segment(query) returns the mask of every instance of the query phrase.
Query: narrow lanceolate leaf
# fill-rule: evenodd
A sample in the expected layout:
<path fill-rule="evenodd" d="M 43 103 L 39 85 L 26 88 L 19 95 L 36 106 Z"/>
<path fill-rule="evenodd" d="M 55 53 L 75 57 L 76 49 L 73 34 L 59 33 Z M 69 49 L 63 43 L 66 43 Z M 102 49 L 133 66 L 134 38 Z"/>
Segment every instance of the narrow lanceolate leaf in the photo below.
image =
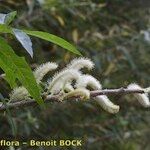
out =
<path fill-rule="evenodd" d="M 6 15 L 7 14 L 4 14 L 0 13 L 0 24 L 4 24 L 5 19 Z"/>
<path fill-rule="evenodd" d="M 40 95 L 40 91 L 33 74 L 31 69 L 28 65 L 23 57 L 20 57 L 15 54 L 13 50 L 1 36 L 0 38 L 0 67 L 6 74 L 7 81 L 12 85 L 14 86 L 15 84 L 15 80 L 18 79 L 21 83 L 28 91 L 33 98 L 40 104 L 43 104 L 43 100 L 42 100 Z"/>
<path fill-rule="evenodd" d="M 52 34 L 46 33 L 48 32 L 36 31 L 31 31 L 25 30 L 23 31 L 32 36 L 34 36 L 40 38 L 53 43 L 62 47 L 63 48 L 67 49 L 67 50 L 76 54 L 81 55 L 81 53 L 74 47 L 76 46 L 74 46 L 65 40 L 64 39 Z"/>
<path fill-rule="evenodd" d="M 5 24 L 9 25 L 14 19 L 17 14 L 17 13 L 18 12 L 14 11 L 12 12 L 11 12 L 7 14 L 6 15 L 4 22 Z"/>
<path fill-rule="evenodd" d="M 12 30 L 14 34 L 17 39 L 22 45 L 30 55 L 32 57 L 33 57 L 33 53 L 32 44 L 30 37 L 24 32 L 22 30 L 16 29 L 12 29 Z"/>
<path fill-rule="evenodd" d="M 37 37 L 53 43 L 60 46 L 61 47 L 68 50 L 69 51 L 79 55 L 81 55 L 81 53 L 76 49 L 77 48 L 62 38 L 59 37 L 52 34 L 46 33 L 47 32 L 37 31 L 32 31 L 24 30 L 21 32 L 24 32 L 28 34 L 29 35 Z M 13 30 L 12 28 L 5 25 L 0 24 L 0 32 L 3 33 L 7 33 L 16 34 L 11 30 Z M 30 52 L 31 48 L 30 47 L 29 49 L 28 52 Z M 29 44 L 29 47 L 32 45 L 30 44 Z M 24 47 L 26 45 L 25 43 Z M 21 31 L 20 29 L 19 31 Z"/>
<path fill-rule="evenodd" d="M 4 24 L 0 24 L 0 33 L 12 33 L 12 29 L 6 25 Z"/>
<path fill-rule="evenodd" d="M 0 24 L 5 24 L 9 25 L 13 20 L 17 13 L 18 12 L 14 11 L 13 12 L 6 14 L 4 14 L 0 13 Z"/>

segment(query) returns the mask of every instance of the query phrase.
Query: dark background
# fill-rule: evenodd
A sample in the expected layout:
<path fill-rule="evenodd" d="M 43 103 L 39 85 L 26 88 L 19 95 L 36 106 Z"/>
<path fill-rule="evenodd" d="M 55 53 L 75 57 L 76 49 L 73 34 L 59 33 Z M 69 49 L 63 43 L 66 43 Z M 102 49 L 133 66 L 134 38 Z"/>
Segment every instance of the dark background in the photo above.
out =
<path fill-rule="evenodd" d="M 113 88 L 126 87 L 130 82 L 135 82 L 146 88 L 150 83 L 150 22 L 150 1 L 146 0 L 87 0 L 83 1 L 75 0 L 45 0 L 45 2 L 41 0 L 0 0 L 0 13 L 6 13 L 17 10 L 18 15 L 13 24 L 14 27 L 45 31 L 59 36 L 76 45 L 84 57 L 88 57 L 92 59 L 96 65 L 92 74 L 102 82 L 104 88 Z M 105 112 L 93 102 L 69 102 L 61 104 L 48 104 L 46 109 L 42 110 L 37 106 L 11 110 L 11 115 L 0 113 L 0 138 L 26 140 L 34 138 L 35 139 L 81 139 L 85 142 L 82 149 L 95 150 L 103 149 L 116 150 L 150 150 L 150 145 L 149 141 L 150 133 L 150 113 L 149 109 L 142 108 L 132 96 L 113 96 L 111 100 L 120 105 L 121 109 L 119 113 L 115 115 L 109 114 Z M 34 59 L 31 59 L 18 42 L 7 35 L 4 36 L 8 38 L 11 45 L 18 55 L 22 56 L 26 56 L 26 60 L 33 66 L 39 64 L 49 61 L 55 61 L 60 64 L 60 68 L 64 67 L 70 60 L 77 56 L 51 43 L 36 38 L 32 38 L 34 50 Z M 2 80 L 0 82 L 0 90 L 3 95 L 7 97 L 10 89 L 6 82 Z M 11 116 L 13 120 L 13 125 L 10 119 Z M 73 149 L 71 146 L 65 149 Z M 20 149 L 27 149 L 25 146 Z M 39 149 L 46 149 L 44 148 L 36 148 Z"/>

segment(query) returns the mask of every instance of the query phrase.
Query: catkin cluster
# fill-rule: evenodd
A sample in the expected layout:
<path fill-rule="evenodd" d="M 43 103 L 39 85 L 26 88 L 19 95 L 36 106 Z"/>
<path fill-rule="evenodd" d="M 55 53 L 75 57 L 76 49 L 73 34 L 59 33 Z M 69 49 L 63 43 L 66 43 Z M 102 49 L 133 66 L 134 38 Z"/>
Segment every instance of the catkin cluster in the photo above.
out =
<path fill-rule="evenodd" d="M 55 74 L 52 78 L 48 79 L 48 81 L 45 85 L 46 93 L 44 94 L 49 95 L 61 95 L 60 100 L 68 99 L 69 98 L 74 97 L 78 97 L 82 100 L 85 100 L 90 99 L 90 90 L 102 90 L 102 86 L 100 82 L 96 78 L 89 74 L 84 74 L 81 70 L 82 68 L 86 68 L 90 71 L 94 68 L 94 64 L 90 59 L 86 58 L 78 58 L 73 60 L 65 67 L 65 68 Z M 95 102 L 100 106 L 106 111 L 113 114 L 118 112 L 120 108 L 119 106 L 115 104 L 105 95 L 100 95 L 93 98 Z M 51 62 L 47 62 L 47 63 L 41 65 L 34 70 L 33 73 L 38 84 L 42 82 L 43 77 L 50 71 L 57 69 L 58 65 L 55 63 Z M 19 87 L 17 88 L 16 88 L 11 92 L 10 97 L 11 102 L 19 101 L 22 100 L 29 99 L 30 96 L 27 90 L 23 87 Z M 145 107 L 149 107 L 150 106 L 150 102 L 148 96 L 149 88 L 145 89 L 142 90 L 145 90 L 145 93 L 139 94 L 141 93 L 136 93 L 132 94 L 138 99 L 139 103 Z M 126 88 L 131 89 L 142 89 L 139 85 L 132 83 Z"/>

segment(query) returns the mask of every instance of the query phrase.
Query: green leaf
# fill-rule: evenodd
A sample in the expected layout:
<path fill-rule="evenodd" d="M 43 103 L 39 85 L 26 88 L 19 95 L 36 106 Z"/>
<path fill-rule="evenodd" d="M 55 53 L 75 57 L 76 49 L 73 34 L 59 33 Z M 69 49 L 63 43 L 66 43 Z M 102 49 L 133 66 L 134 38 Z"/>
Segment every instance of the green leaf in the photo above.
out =
<path fill-rule="evenodd" d="M 30 38 L 26 33 L 21 30 L 17 29 L 12 29 L 12 30 L 14 34 L 17 39 L 22 45 L 30 55 L 33 59 L 33 54 L 32 43 Z"/>
<path fill-rule="evenodd" d="M 14 82 L 15 82 L 17 78 L 21 83 L 28 91 L 33 98 L 40 104 L 43 104 L 43 101 L 40 95 L 40 91 L 33 74 L 31 69 L 28 65 L 24 58 L 16 55 L 13 50 L 1 36 L 0 38 L 0 66 L 5 73 L 6 73 L 7 81 L 9 81 L 10 84 L 14 86 L 15 85 Z"/>
<path fill-rule="evenodd" d="M 1 67 L 3 71 L 5 71 L 6 76 L 5 77 L 6 81 L 10 84 L 11 88 L 15 88 L 17 85 L 15 81 L 16 79 L 16 77 L 14 77 L 14 72 L 10 69 L 11 67 L 9 66 L 13 65 L 8 61 L 5 60 L 7 60 L 3 53 L 2 54 L 0 50 L 0 69 Z"/>
<path fill-rule="evenodd" d="M 4 24 L 0 24 L 0 33 L 12 33 L 12 29 L 6 25 Z"/>
<path fill-rule="evenodd" d="M 9 25 L 14 19 L 17 14 L 17 12 L 15 11 L 12 12 L 7 14 L 6 15 L 4 22 L 5 24 Z"/>
<path fill-rule="evenodd" d="M 4 14 L 0 13 L 0 24 L 4 24 L 9 25 L 14 19 L 17 13 L 18 12 L 14 11 L 13 12 L 6 14 Z"/>
<path fill-rule="evenodd" d="M 63 48 L 67 49 L 67 50 L 76 54 L 81 55 L 81 53 L 74 47 L 76 46 L 74 46 L 65 40 L 64 39 L 52 34 L 46 32 L 38 31 L 31 31 L 25 30 L 23 31 L 32 36 L 34 36 L 40 38 L 53 43 L 58 45 L 62 47 Z"/>
<path fill-rule="evenodd" d="M 12 89 L 16 87 L 17 87 L 16 80 L 16 78 L 13 71 L 12 70 L 8 68 L 8 69 L 5 70 L 6 77 L 5 75 L 4 79 L 10 84 L 10 86 Z M 5 69 L 4 67 L 3 71 Z M 0 64 L 2 64 L 1 62 Z M 6 65 L 6 67 L 7 67 L 7 66 Z"/>
<path fill-rule="evenodd" d="M 23 31 L 29 35 L 37 37 L 53 43 L 62 47 L 63 48 L 67 49 L 67 50 L 76 54 L 81 55 L 81 53 L 76 49 L 77 48 L 62 38 L 59 37 L 52 34 L 46 33 L 48 32 L 36 31 L 22 30 Z M 5 25 L 1 25 L 0 23 L 0 32 L 3 33 L 10 33 L 14 35 L 15 34 L 11 31 L 13 30 L 12 28 Z"/>
<path fill-rule="evenodd" d="M 0 24 L 4 24 L 5 19 L 6 15 L 7 14 L 4 14 L 0 13 Z"/>

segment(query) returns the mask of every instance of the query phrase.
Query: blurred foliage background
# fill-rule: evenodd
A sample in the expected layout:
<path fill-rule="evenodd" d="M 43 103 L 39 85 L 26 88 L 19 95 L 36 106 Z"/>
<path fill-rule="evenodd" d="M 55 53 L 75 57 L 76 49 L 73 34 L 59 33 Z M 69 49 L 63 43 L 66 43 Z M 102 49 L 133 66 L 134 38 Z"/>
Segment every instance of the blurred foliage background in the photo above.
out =
<path fill-rule="evenodd" d="M 96 65 L 92 74 L 103 83 L 104 88 L 112 88 L 125 87 L 132 82 L 136 82 L 145 87 L 150 84 L 150 23 L 150 1 L 144 0 L 83 0 L 16 0 L 0 0 L 0 13 L 6 13 L 17 9 L 18 17 L 12 25 L 19 28 L 27 28 L 33 30 L 39 30 L 49 32 L 64 38 L 77 46 L 84 57 L 89 57 L 94 61 Z M 46 110 L 41 110 L 38 106 L 19 109 L 11 110 L 11 116 L 5 113 L 0 113 L 0 138 L 27 140 L 32 138 L 37 139 L 81 139 L 85 142 L 81 149 L 94 150 L 104 149 L 115 150 L 150 150 L 150 145 L 149 141 L 150 133 L 150 110 L 144 109 L 137 103 L 133 97 L 127 96 L 113 96 L 112 99 L 121 106 L 120 112 L 114 116 L 105 112 L 93 102 L 75 102 L 71 101 L 63 104 L 47 104 Z M 36 38 L 32 38 L 34 49 L 34 59 L 30 58 L 18 42 L 9 37 L 9 41 L 19 56 L 26 56 L 26 60 L 33 66 L 48 61 L 55 61 L 60 64 L 60 68 L 64 67 L 71 59 L 77 56 L 55 45 Z M 2 79 L 0 82 L 1 85 L 0 90 L 3 95 L 7 97 L 10 89 Z M 65 149 L 78 149 L 76 148 L 66 147 Z M 23 147 L 20 149 L 27 149 L 27 147 Z M 36 149 L 47 149 L 42 147 Z M 50 148 L 54 150 L 59 148 Z"/>

